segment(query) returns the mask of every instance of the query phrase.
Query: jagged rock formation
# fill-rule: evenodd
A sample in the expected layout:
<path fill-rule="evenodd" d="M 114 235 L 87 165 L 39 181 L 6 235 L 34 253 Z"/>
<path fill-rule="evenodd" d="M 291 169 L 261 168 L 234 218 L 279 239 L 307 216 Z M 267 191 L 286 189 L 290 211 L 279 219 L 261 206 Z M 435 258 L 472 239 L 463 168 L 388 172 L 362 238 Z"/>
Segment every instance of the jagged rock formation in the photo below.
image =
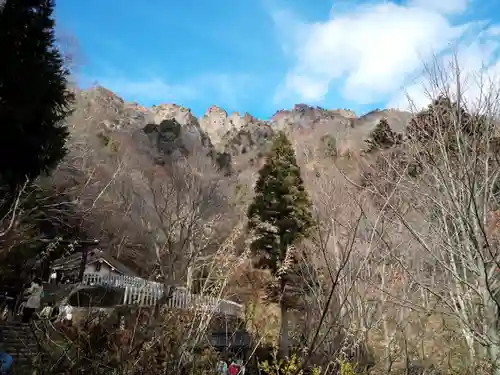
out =
<path fill-rule="evenodd" d="M 242 115 L 236 112 L 230 115 L 223 109 L 214 105 L 199 119 L 188 108 L 175 104 L 164 104 L 147 108 L 136 103 L 128 103 L 107 89 L 99 86 L 84 91 L 76 90 L 76 110 L 69 120 L 72 133 L 73 150 L 86 146 L 86 155 L 102 161 L 114 153 L 126 154 L 133 159 L 141 159 L 135 163 L 140 166 L 149 159 L 152 164 L 163 166 L 169 160 L 188 155 L 197 155 L 198 159 L 205 159 L 206 164 L 222 172 L 224 176 L 241 176 L 247 185 L 253 171 L 261 165 L 269 143 L 275 131 L 282 130 L 287 132 L 296 148 L 297 154 L 302 164 L 315 168 L 319 165 L 330 163 L 332 155 L 339 156 L 356 154 L 364 149 L 372 131 L 381 119 L 386 119 L 393 132 L 402 133 L 411 117 L 410 113 L 391 110 L 376 110 L 358 117 L 354 112 L 346 109 L 328 109 L 300 104 L 291 109 L 277 111 L 269 121 L 260 120 L 247 113 Z M 104 161 L 102 168 L 111 173 L 111 163 Z"/>
<path fill-rule="evenodd" d="M 346 110 L 329 110 L 319 107 L 313 107 L 303 104 L 298 104 L 291 110 L 279 110 L 272 118 L 272 122 L 275 123 L 278 128 L 285 129 L 290 126 L 295 127 L 308 127 L 319 121 L 339 119 L 340 118 L 347 120 L 348 123 L 350 119 L 356 118 L 356 114 L 352 111 Z"/>
<path fill-rule="evenodd" d="M 150 153 L 156 162 L 165 155 L 173 157 L 197 152 L 223 164 L 231 163 L 242 169 L 256 165 L 255 161 L 263 156 L 269 141 L 276 130 L 283 130 L 290 134 L 293 142 L 322 158 L 321 149 L 326 138 L 334 139 L 340 154 L 345 150 L 360 150 L 379 121 L 384 118 L 396 133 L 402 132 L 411 116 L 410 113 L 390 110 L 376 110 L 359 117 L 352 111 L 345 109 L 332 110 L 300 104 L 289 110 L 281 110 L 275 113 L 269 121 L 260 120 L 247 113 L 243 115 L 236 112 L 230 115 L 223 109 L 214 105 L 198 120 L 189 109 L 177 104 L 164 104 L 147 108 L 135 103 L 127 103 L 110 91 L 102 87 L 96 87 L 85 91 L 77 91 L 77 112 L 69 121 L 74 134 L 85 133 L 87 138 L 91 127 L 105 146 L 117 139 L 130 144 L 130 138 L 143 153 Z"/>
<path fill-rule="evenodd" d="M 237 112 L 235 112 L 230 115 L 224 110 L 214 105 L 208 109 L 208 110 L 200 120 L 201 127 L 211 139 L 214 144 L 219 144 L 224 139 L 228 138 L 228 133 L 237 135 L 238 131 L 248 126 L 249 124 L 259 122 L 256 118 L 247 113 L 242 116 Z"/>

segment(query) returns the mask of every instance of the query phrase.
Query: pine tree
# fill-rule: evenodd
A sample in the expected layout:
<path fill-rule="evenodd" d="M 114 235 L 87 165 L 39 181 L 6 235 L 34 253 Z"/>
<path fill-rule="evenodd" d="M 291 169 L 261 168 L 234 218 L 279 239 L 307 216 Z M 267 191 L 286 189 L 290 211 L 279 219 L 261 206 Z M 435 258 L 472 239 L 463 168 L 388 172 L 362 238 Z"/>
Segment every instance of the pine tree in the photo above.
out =
<path fill-rule="evenodd" d="M 275 139 L 265 164 L 259 172 L 259 177 L 255 186 L 255 197 L 248 209 L 249 228 L 255 236 L 251 245 L 252 251 L 260 258 L 259 267 L 270 269 L 272 274 L 277 278 L 281 295 L 285 292 L 285 288 L 291 281 L 289 276 L 296 260 L 291 253 L 291 246 L 301 238 L 307 236 L 310 229 L 313 225 L 313 219 L 310 211 L 311 203 L 303 183 L 292 146 L 285 134 L 281 131 Z M 281 312 L 281 339 L 280 350 L 282 357 L 288 354 L 287 307 L 284 298 L 280 298 Z"/>
<path fill-rule="evenodd" d="M 364 142 L 367 144 L 367 152 L 371 152 L 377 150 L 390 148 L 396 144 L 401 143 L 402 136 L 392 131 L 388 122 L 386 118 L 382 118 L 371 133 L 369 139 Z"/>
<path fill-rule="evenodd" d="M 67 90 L 67 80 L 69 72 L 65 67 L 63 59 L 55 43 L 54 21 L 52 17 L 54 6 L 54 0 L 7 0 L 0 12 L 0 49 L 1 53 L 0 64 L 0 123 L 2 135 L 0 139 L 0 186 L 11 193 L 28 179 L 33 180 L 41 174 L 50 172 L 66 154 L 65 142 L 69 133 L 62 122 L 70 112 L 73 95 Z"/>

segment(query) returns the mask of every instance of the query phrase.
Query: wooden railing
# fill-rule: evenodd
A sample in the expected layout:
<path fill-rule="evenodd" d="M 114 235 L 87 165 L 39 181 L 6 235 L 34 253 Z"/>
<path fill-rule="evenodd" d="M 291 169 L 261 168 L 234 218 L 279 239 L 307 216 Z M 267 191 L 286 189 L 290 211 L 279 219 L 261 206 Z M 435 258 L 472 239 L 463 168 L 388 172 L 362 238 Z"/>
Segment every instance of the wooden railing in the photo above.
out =
<path fill-rule="evenodd" d="M 123 305 L 155 306 L 162 299 L 165 287 L 161 283 L 149 281 L 137 277 L 133 277 L 116 275 L 102 275 L 95 273 L 88 273 L 83 276 L 82 285 L 104 285 L 121 288 L 125 289 L 123 300 Z M 242 305 L 212 296 L 208 296 L 192 294 L 188 292 L 183 288 L 175 288 L 169 297 L 166 302 L 167 307 L 172 308 L 205 310 L 209 312 L 225 314 L 236 316 L 242 315 L 243 311 Z"/>

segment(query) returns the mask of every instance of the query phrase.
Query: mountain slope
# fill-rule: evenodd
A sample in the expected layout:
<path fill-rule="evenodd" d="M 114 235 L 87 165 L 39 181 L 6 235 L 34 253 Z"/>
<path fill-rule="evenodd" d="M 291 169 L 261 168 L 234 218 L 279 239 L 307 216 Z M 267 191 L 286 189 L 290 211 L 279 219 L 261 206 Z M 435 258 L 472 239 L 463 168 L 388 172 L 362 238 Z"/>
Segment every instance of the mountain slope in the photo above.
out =
<path fill-rule="evenodd" d="M 409 113 L 389 110 L 375 111 L 360 117 L 348 110 L 331 110 L 299 104 L 290 110 L 279 111 L 268 121 L 260 120 L 247 113 L 243 115 L 236 113 L 229 115 L 221 108 L 213 106 L 198 120 L 189 109 L 176 104 L 164 104 L 148 108 L 135 103 L 126 103 L 114 93 L 102 87 L 95 87 L 88 90 L 75 90 L 76 98 L 75 111 L 67 121 L 71 132 L 68 156 L 53 176 L 53 182 L 76 197 L 83 209 L 88 212 L 87 228 L 97 236 L 104 237 L 116 254 L 129 259 L 139 267 L 144 267 L 155 246 L 154 242 L 165 238 L 165 225 L 158 216 L 158 201 L 162 200 L 170 211 L 172 199 L 182 201 L 186 208 L 200 197 L 211 202 L 199 216 L 197 226 L 223 214 L 226 227 L 231 227 L 228 222 L 243 217 L 246 204 L 251 197 L 255 173 L 264 161 L 264 157 L 274 133 L 279 130 L 287 132 L 296 149 L 297 157 L 305 173 L 313 172 L 308 181 L 308 188 L 314 190 L 316 177 L 319 170 L 331 169 L 333 156 L 339 165 L 354 166 L 353 155 L 361 155 L 366 140 L 380 119 L 386 118 L 392 129 L 398 132 L 403 131 L 410 117 Z M 179 228 L 171 229 L 178 234 Z"/>

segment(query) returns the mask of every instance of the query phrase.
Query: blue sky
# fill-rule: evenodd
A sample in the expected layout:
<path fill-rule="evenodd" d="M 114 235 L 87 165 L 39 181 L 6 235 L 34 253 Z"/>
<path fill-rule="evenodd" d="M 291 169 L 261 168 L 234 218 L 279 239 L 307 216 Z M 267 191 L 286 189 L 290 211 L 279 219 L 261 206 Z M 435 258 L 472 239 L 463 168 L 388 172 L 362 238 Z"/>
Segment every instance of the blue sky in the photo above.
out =
<path fill-rule="evenodd" d="M 488 73 L 500 75 L 500 64 L 497 65 L 500 48 L 500 2 L 496 0 L 432 0 L 384 1 L 270 0 L 191 0 L 177 1 L 87 0 L 83 2 L 58 0 L 56 16 L 61 34 L 72 35 L 78 40 L 78 81 L 83 87 L 97 82 L 129 100 L 148 105 L 174 102 L 191 108 L 198 116 L 214 103 L 229 111 L 247 112 L 266 119 L 278 109 L 291 107 L 296 103 L 306 103 L 332 108 L 351 108 L 360 113 L 387 105 L 401 107 L 405 93 L 409 91 L 418 103 L 424 100 L 420 82 L 422 64 L 437 54 L 445 62 L 451 47 L 458 51 L 462 63 L 472 70 L 488 69 Z"/>

